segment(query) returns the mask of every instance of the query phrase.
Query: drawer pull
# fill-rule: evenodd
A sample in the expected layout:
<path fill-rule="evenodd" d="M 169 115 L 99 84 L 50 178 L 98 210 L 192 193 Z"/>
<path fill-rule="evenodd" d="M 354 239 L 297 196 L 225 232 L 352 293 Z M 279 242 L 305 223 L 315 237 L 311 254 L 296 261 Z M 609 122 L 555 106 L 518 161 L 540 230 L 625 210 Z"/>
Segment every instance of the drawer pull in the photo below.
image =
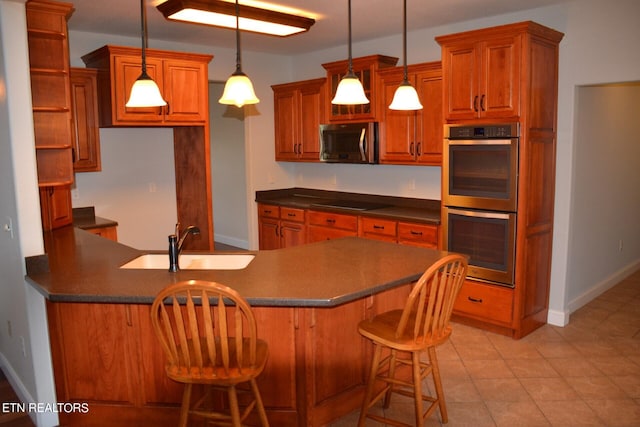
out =
<path fill-rule="evenodd" d="M 469 296 L 468 299 L 470 301 L 474 303 L 481 303 L 484 301 L 480 298 L 474 298 Z"/>
<path fill-rule="evenodd" d="M 412 230 L 411 229 L 410 234 L 418 236 L 422 236 L 424 234 L 421 232 Z"/>
<path fill-rule="evenodd" d="M 294 213 L 288 213 L 288 216 L 291 217 L 295 217 L 298 216 Z"/>
<path fill-rule="evenodd" d="M 335 224 L 336 220 L 334 219 L 328 218 L 330 219 L 326 219 L 326 222 L 330 224 Z"/>
<path fill-rule="evenodd" d="M 373 228 L 376 229 L 384 230 L 385 227 L 380 225 L 375 225 L 374 223 Z"/>
<path fill-rule="evenodd" d="M 264 214 L 270 214 L 273 212 L 270 210 L 264 210 L 264 212 L 263 210 Z"/>

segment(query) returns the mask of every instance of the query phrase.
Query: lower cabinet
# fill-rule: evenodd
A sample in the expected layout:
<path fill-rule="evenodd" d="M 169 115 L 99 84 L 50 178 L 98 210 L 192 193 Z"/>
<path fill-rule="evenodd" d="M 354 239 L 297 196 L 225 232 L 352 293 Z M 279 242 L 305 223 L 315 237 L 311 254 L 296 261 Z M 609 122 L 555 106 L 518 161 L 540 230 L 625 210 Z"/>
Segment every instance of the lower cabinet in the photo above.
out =
<path fill-rule="evenodd" d="M 109 426 L 116 425 L 170 427 L 177 425 L 183 385 L 169 379 L 164 371 L 165 357 L 151 326 L 150 304 L 47 302 L 49 332 L 57 399 L 61 402 L 88 404 L 88 412 L 60 413 L 60 424 L 68 427 Z M 331 308 L 297 307 L 253 307 L 261 338 L 269 344 L 269 358 L 264 371 L 258 378 L 258 383 L 271 426 L 306 427 L 323 426 L 357 409 L 361 405 L 372 349 L 371 343 L 360 336 L 357 330 L 358 323 L 383 311 L 403 305 L 411 286 L 407 284 L 381 293 Z"/>
<path fill-rule="evenodd" d="M 71 224 L 73 220 L 70 185 L 64 185 L 62 186 L 51 186 L 39 188 L 41 210 L 41 217 L 43 230 L 47 231 L 55 229 Z"/>
<path fill-rule="evenodd" d="M 307 241 L 310 243 L 324 240 L 328 240 L 342 237 L 357 236 L 358 232 L 358 217 L 354 215 L 338 214 L 338 213 L 318 211 L 307 210 L 308 220 Z"/>
<path fill-rule="evenodd" d="M 486 322 L 501 327 L 510 328 L 512 323 L 513 314 L 514 294 L 513 289 L 467 279 L 464 284 L 456 300 L 454 307 L 454 315 L 481 322 Z"/>
<path fill-rule="evenodd" d="M 306 242 L 305 219 L 305 211 L 300 209 L 259 204 L 258 208 L 259 218 L 259 250 L 266 250 L 297 246 Z"/>
<path fill-rule="evenodd" d="M 115 241 L 117 241 L 117 227 L 115 226 L 110 226 L 108 227 L 101 227 L 97 228 L 85 229 L 85 231 L 89 232 L 96 235 Z"/>

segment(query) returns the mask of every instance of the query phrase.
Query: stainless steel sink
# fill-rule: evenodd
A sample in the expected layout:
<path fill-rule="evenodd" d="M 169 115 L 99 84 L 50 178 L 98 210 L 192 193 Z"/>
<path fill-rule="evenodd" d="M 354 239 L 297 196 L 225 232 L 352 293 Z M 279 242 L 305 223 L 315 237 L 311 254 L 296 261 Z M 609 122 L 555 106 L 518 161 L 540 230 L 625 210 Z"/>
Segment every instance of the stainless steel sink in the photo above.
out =
<path fill-rule="evenodd" d="M 250 254 L 182 254 L 179 258 L 180 270 L 237 270 L 246 268 L 256 255 Z M 169 259 L 168 254 L 145 254 L 134 259 L 121 266 L 122 269 L 169 269 Z"/>

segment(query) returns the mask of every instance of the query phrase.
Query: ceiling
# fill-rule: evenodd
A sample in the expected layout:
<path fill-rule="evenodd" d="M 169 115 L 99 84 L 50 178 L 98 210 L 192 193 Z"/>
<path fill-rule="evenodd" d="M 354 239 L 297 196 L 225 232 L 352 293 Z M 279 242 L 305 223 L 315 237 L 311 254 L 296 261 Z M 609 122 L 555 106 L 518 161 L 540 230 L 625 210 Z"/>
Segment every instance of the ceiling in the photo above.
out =
<path fill-rule="evenodd" d="M 242 35 L 242 49 L 288 55 L 318 50 L 345 44 L 348 36 L 347 0 L 267 0 L 271 3 L 297 9 L 316 19 L 315 25 L 306 33 L 284 38 L 246 33 Z M 407 0 L 408 30 L 431 27 L 566 2 L 571 0 Z M 111 0 L 107 1 L 85 0 L 68 0 L 74 4 L 75 10 L 68 23 L 69 30 L 140 37 L 140 0 Z M 145 0 L 147 7 L 148 31 L 150 40 L 163 40 L 221 47 L 235 48 L 235 31 L 192 24 L 172 22 L 166 20 L 154 6 L 166 0 Z M 397 34 L 402 31 L 402 0 L 353 0 L 352 5 L 352 37 L 354 42 Z M 241 4 L 248 0 L 240 0 Z"/>

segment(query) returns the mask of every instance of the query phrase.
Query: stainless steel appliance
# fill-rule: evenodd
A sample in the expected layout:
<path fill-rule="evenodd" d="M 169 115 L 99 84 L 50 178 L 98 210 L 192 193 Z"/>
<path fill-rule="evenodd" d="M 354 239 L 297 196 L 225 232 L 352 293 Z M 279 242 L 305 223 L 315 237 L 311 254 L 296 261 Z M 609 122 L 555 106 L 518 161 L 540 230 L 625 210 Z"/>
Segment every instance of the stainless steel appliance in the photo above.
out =
<path fill-rule="evenodd" d="M 364 123 L 326 124 L 320 126 L 320 160 L 325 162 L 342 163 L 356 163 L 373 164 L 378 163 L 378 127 L 376 122 L 367 122 Z"/>
<path fill-rule="evenodd" d="M 469 277 L 512 287 L 514 282 L 515 244 L 516 234 L 519 127 L 517 123 L 484 125 L 445 125 L 445 135 L 443 159 L 443 222 L 444 246 L 446 250 L 463 253 L 469 256 Z"/>
<path fill-rule="evenodd" d="M 518 129 L 518 123 L 513 124 L 483 125 L 446 125 L 443 155 L 443 175 L 445 179 L 443 183 L 443 203 L 447 206 L 455 206 L 512 212 L 516 210 L 517 198 Z"/>

